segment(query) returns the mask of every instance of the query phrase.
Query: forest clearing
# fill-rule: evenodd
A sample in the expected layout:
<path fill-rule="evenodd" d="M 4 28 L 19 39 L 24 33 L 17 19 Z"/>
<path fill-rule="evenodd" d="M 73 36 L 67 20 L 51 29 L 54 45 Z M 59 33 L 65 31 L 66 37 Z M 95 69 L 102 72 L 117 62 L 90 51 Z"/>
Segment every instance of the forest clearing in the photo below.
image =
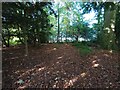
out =
<path fill-rule="evenodd" d="M 120 88 L 120 2 L 109 2 L 105 1 L 97 2 L 99 1 L 93 2 L 69 2 L 54 0 L 47 0 L 46 2 L 42 2 L 43 0 L 37 1 L 39 0 L 31 0 L 28 2 L 2 2 L 2 10 L 0 11 L 2 15 L 2 35 L 0 34 L 2 39 L 1 43 L 1 47 L 0 51 L 2 52 L 2 89 L 15 89 L 17 90 L 29 88 L 90 88 Z"/>

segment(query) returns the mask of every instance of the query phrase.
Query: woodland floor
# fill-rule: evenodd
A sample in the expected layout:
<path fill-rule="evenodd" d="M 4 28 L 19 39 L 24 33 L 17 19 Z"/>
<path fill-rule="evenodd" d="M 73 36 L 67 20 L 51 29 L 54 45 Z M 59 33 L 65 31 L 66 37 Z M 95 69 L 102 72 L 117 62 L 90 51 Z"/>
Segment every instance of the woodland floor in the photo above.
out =
<path fill-rule="evenodd" d="M 40 47 L 34 47 L 30 46 L 29 49 L 29 57 L 24 56 L 25 50 L 23 46 L 19 46 L 7 48 L 4 48 L 2 52 L 3 53 L 2 68 L 3 71 L 2 78 L 3 79 L 2 84 L 3 88 L 13 88 L 17 89 L 28 88 L 75 88 L 83 88 L 81 87 L 88 88 L 116 88 L 120 87 L 120 86 L 117 82 L 118 76 L 118 68 L 117 70 L 118 64 L 118 53 L 110 53 L 109 51 L 105 50 L 100 50 L 94 49 L 93 52 L 85 57 L 81 57 L 80 54 L 77 49 L 73 46 L 69 44 L 44 44 Z"/>

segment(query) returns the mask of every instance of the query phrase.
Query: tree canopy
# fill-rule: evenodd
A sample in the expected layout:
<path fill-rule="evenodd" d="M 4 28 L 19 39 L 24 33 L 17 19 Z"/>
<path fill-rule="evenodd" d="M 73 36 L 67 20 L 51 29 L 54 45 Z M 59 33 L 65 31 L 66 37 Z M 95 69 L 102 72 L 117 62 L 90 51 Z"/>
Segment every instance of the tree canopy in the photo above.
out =
<path fill-rule="evenodd" d="M 109 49 L 115 49 L 120 44 L 119 37 L 119 16 L 119 2 L 68 2 L 61 2 L 57 4 L 53 2 L 34 2 L 36 3 L 30 2 L 4 2 L 3 5 L 2 19 L 3 27 L 3 31 L 2 29 L 3 37 L 2 35 L 3 40 L 3 44 L 4 44 L 8 46 L 12 43 L 24 44 L 26 43 L 36 45 L 36 44 L 40 45 L 42 43 L 53 42 L 60 41 L 58 42 L 73 41 L 79 41 L 80 38 L 86 41 L 95 41 L 99 44 L 104 48 Z M 97 23 L 94 23 L 91 28 L 90 26 L 89 28 L 89 21 L 85 21 L 83 16 L 87 13 L 89 13 L 93 10 L 96 14 L 95 18 L 97 21 Z"/>

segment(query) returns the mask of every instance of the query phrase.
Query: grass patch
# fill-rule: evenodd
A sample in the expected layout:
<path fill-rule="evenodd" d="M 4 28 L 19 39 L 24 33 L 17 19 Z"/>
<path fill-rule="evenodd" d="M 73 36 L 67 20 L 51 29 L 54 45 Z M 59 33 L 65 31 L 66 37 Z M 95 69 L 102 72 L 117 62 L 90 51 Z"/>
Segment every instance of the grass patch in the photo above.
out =
<path fill-rule="evenodd" d="M 80 54 L 81 56 L 85 56 L 91 53 L 92 51 L 92 50 L 87 44 L 79 42 L 76 42 L 71 44 L 76 47 L 78 49 L 79 49 Z"/>

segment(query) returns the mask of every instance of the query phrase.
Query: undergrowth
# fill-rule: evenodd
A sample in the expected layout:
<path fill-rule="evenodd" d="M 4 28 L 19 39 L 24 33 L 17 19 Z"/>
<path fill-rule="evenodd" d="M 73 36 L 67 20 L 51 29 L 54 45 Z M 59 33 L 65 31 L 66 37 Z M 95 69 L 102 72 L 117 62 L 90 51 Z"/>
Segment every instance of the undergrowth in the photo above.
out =
<path fill-rule="evenodd" d="M 92 50 L 87 44 L 80 42 L 75 42 L 71 44 L 76 47 L 79 51 L 81 56 L 85 56 L 90 54 L 92 51 Z"/>

